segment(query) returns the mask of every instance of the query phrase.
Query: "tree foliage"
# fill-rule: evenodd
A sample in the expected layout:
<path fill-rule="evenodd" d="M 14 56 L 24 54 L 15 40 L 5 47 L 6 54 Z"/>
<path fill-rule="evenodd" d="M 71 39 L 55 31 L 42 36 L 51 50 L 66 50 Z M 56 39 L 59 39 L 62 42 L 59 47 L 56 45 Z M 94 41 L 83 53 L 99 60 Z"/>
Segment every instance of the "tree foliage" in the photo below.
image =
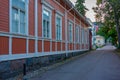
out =
<path fill-rule="evenodd" d="M 77 0 L 75 4 L 75 6 L 79 13 L 83 15 L 84 17 L 87 9 L 88 10 L 85 6 L 84 4 L 85 2 L 85 0 Z"/>
<path fill-rule="evenodd" d="M 99 17 L 99 21 L 103 22 L 104 24 L 104 28 L 108 29 L 108 33 L 107 31 L 106 34 L 107 36 L 111 36 L 113 40 L 114 41 L 118 42 L 119 48 L 120 46 L 120 0 L 97 0 L 97 7 L 94 7 L 93 9 L 96 13 L 96 15 L 99 15 L 100 19 Z"/>
<path fill-rule="evenodd" d="M 115 46 L 117 43 L 117 33 L 115 29 L 115 27 L 112 27 L 102 26 L 97 33 L 97 35 L 105 36 L 104 37 L 106 42 L 108 38 L 109 39 L 111 36 L 112 40 L 112 42 Z"/>

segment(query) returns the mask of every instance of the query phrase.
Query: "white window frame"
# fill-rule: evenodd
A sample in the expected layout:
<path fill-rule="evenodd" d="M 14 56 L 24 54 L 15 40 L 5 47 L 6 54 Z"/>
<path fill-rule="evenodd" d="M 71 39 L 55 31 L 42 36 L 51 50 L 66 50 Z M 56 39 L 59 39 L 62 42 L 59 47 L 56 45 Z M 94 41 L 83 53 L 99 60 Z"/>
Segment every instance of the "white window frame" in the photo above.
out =
<path fill-rule="evenodd" d="M 69 40 L 70 44 L 72 41 L 73 43 L 73 23 L 70 21 L 69 20 L 68 26 L 68 30 L 69 34 L 68 32 Z M 71 27 L 69 26 L 72 25 Z M 72 33 L 72 36 L 69 35 L 71 35 Z"/>
<path fill-rule="evenodd" d="M 76 41 L 76 43 L 79 43 L 79 37 L 81 36 L 79 35 L 79 26 L 77 25 L 75 29 L 75 41 Z M 78 32 L 78 33 L 77 32 Z M 77 35 L 76 35 L 77 34 Z"/>
<path fill-rule="evenodd" d="M 89 28 L 87 31 L 87 44 L 89 44 Z"/>
<path fill-rule="evenodd" d="M 85 36 L 84 38 L 84 31 L 85 33 L 84 28 L 82 28 L 82 43 L 83 45 L 85 41 L 84 40 Z"/>
<path fill-rule="evenodd" d="M 87 30 L 85 30 L 85 41 L 86 43 L 84 44 L 87 44 Z"/>
<path fill-rule="evenodd" d="M 61 41 L 62 39 L 62 16 L 57 13 L 56 14 L 55 24 L 56 28 L 56 39 L 57 41 Z M 61 39 L 57 39 L 57 35 L 58 37 L 57 33 L 58 29 L 57 31 L 58 27 L 57 29 L 57 22 L 56 24 L 57 18 L 57 17 L 60 18 L 61 22 L 60 23 L 60 36 L 59 34 L 60 38 Z"/>
<path fill-rule="evenodd" d="M 10 9 L 9 7 L 10 11 L 9 9 L 10 13 L 9 12 L 10 18 L 9 16 L 10 20 L 9 18 L 10 22 L 10 33 L 24 35 L 28 35 L 28 14 L 29 16 L 28 12 L 29 8 L 28 9 L 29 4 L 29 0 L 25 0 L 25 20 L 26 18 L 25 23 L 25 33 L 21 33 L 20 30 L 20 17 L 19 19 L 18 32 L 13 32 L 12 25 L 12 12 L 13 14 L 12 10 L 13 6 L 12 4 L 12 0 L 9 0 L 10 6 L 9 4 Z M 16 7 L 15 8 L 19 10 L 18 14 L 19 12 L 19 18 L 20 16 L 20 9 Z"/>
<path fill-rule="evenodd" d="M 51 39 L 52 38 L 51 27 L 52 23 L 51 25 L 52 19 L 52 10 L 51 9 L 44 5 L 42 5 L 42 37 L 47 39 Z M 43 26 L 43 12 L 44 10 L 48 11 L 50 14 L 50 20 L 49 20 L 50 22 L 49 31 L 50 29 L 49 33 L 49 37 L 44 37 Z"/>

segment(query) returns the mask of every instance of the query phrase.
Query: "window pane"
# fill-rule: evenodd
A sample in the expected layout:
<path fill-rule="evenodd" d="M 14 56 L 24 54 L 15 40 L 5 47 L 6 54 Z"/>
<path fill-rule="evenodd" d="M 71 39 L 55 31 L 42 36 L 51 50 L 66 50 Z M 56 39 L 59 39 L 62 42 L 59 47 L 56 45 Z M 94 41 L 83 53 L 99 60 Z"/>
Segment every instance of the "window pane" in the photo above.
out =
<path fill-rule="evenodd" d="M 17 34 L 18 30 L 18 21 L 19 19 L 18 10 L 14 8 L 12 10 L 12 32 L 16 32 Z"/>
<path fill-rule="evenodd" d="M 61 34 L 62 36 L 61 31 L 61 27 L 62 29 L 61 25 L 61 21 L 62 21 L 60 17 L 56 17 L 56 29 L 57 27 L 56 34 L 56 38 L 57 40 L 61 40 Z"/>
<path fill-rule="evenodd" d="M 43 10 L 43 35 L 45 38 L 49 38 L 50 36 L 50 14 L 47 10 Z"/>
<path fill-rule="evenodd" d="M 50 18 L 50 13 L 48 11 L 44 10 L 43 13 L 43 18 L 47 20 L 51 19 Z"/>
<path fill-rule="evenodd" d="M 25 13 L 21 11 L 20 14 L 20 33 L 25 34 L 25 30 L 26 32 L 25 27 Z"/>
<path fill-rule="evenodd" d="M 20 22 L 25 23 L 25 12 L 21 11 L 20 12 Z"/>
<path fill-rule="evenodd" d="M 76 27 L 76 42 L 79 42 L 79 27 Z"/>
<path fill-rule="evenodd" d="M 57 17 L 57 21 L 56 21 L 58 26 L 60 26 L 61 20 L 61 19 Z"/>
<path fill-rule="evenodd" d="M 25 34 L 25 29 L 26 31 L 25 26 L 25 25 L 26 24 L 22 23 L 21 23 L 20 27 L 21 25 L 20 29 L 20 33 Z"/>
<path fill-rule="evenodd" d="M 12 5 L 23 10 L 25 10 L 25 1 L 27 0 L 12 0 Z"/>
<path fill-rule="evenodd" d="M 72 37 L 73 39 L 73 36 L 72 33 L 73 35 L 72 30 L 72 25 L 73 27 L 72 23 L 69 23 L 69 41 L 72 42 L 73 41 Z"/>
<path fill-rule="evenodd" d="M 50 29 L 49 25 L 49 21 L 47 21 L 47 28 L 46 26 L 47 32 L 47 37 L 48 39 L 50 34 L 49 29 Z"/>
<path fill-rule="evenodd" d="M 46 21 L 44 19 L 43 21 L 43 35 L 45 38 L 46 30 L 45 29 L 46 25 Z"/>

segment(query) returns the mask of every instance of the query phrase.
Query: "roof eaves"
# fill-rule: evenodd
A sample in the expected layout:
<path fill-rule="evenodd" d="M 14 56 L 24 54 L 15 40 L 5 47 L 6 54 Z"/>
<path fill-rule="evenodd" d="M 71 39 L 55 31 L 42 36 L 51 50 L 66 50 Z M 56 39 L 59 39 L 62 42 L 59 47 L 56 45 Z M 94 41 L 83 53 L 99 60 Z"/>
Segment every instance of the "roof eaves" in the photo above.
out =
<path fill-rule="evenodd" d="M 91 24 L 87 21 L 86 17 L 85 17 L 78 12 L 78 11 L 70 0 L 63 0 L 67 3 L 69 3 L 67 4 L 71 7 L 75 7 L 72 9 L 83 19 L 86 23 L 86 24 L 90 25 Z"/>

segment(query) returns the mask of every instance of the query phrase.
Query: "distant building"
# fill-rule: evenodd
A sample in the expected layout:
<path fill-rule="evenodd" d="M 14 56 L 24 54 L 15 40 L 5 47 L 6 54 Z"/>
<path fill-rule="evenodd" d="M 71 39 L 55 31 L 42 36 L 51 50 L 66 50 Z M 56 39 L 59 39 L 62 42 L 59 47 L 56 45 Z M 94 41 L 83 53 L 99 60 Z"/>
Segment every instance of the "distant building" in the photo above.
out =
<path fill-rule="evenodd" d="M 90 41 L 91 45 L 91 48 L 94 49 L 96 48 L 95 42 L 96 38 L 95 39 L 96 33 L 96 32 L 98 29 L 96 24 L 94 23 L 88 18 L 89 19 L 87 19 L 90 24 L 89 28 L 90 30 L 90 35 L 89 35 L 91 38 L 91 43 Z"/>
<path fill-rule="evenodd" d="M 98 35 L 94 37 L 96 38 L 95 43 L 97 47 L 101 47 L 101 46 L 105 45 L 105 38 L 102 36 Z"/>

